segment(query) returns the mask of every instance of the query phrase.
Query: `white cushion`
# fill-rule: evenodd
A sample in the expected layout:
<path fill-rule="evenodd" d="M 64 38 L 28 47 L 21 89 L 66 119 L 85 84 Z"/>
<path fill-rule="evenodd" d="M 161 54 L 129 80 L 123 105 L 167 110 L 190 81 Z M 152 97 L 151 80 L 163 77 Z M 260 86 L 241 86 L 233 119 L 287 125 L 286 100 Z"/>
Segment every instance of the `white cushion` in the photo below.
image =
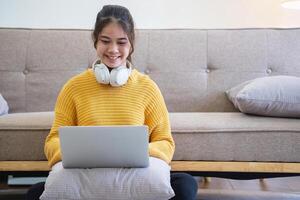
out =
<path fill-rule="evenodd" d="M 3 115 L 8 114 L 8 111 L 9 109 L 8 105 L 6 101 L 0 93 L 0 116 Z"/>
<path fill-rule="evenodd" d="M 244 113 L 256 114 L 259 115 L 281 117 L 300 117 L 300 78 L 292 76 L 273 76 L 267 77 L 259 78 L 249 81 L 243 83 L 232 88 L 226 92 L 227 96 L 232 102 L 237 109 Z"/>
<path fill-rule="evenodd" d="M 53 166 L 52 171 L 50 172 L 45 184 L 45 189 L 40 199 L 43 200 L 82 200 L 80 199 L 89 200 L 143 200 L 166 200 L 171 198 L 175 195 L 170 183 L 170 166 L 160 159 L 150 157 L 150 165 L 146 168 L 103 168 L 81 169 L 64 169 L 61 162 L 60 162 Z"/>

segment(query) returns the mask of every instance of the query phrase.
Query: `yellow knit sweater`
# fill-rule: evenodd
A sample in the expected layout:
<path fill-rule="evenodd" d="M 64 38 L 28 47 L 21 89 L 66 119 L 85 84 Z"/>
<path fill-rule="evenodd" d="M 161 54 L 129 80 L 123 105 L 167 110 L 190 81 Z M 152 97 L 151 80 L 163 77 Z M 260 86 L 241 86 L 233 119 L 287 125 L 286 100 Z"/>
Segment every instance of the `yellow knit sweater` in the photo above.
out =
<path fill-rule="evenodd" d="M 84 126 L 107 125 L 147 125 L 149 129 L 149 152 L 150 156 L 157 157 L 169 163 L 173 156 L 175 145 L 171 133 L 168 112 L 164 100 L 158 87 L 149 77 L 140 73 L 136 70 L 133 70 L 126 84 L 121 87 L 113 87 L 109 85 L 100 84 L 97 82 L 92 70 L 89 69 L 74 77 L 67 82 L 62 89 L 57 99 L 55 110 L 55 118 L 49 134 L 46 139 L 44 151 L 50 167 L 61 160 L 61 155 L 58 128 L 61 126 Z"/>

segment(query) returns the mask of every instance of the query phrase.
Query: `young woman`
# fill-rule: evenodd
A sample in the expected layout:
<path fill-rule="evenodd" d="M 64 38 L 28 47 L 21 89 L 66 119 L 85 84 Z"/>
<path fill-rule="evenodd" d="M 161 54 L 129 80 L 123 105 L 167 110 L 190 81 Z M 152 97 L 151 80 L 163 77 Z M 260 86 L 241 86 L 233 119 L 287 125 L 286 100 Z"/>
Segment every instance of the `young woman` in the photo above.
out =
<path fill-rule="evenodd" d="M 89 69 L 71 79 L 65 84 L 58 97 L 55 108 L 55 118 L 50 132 L 45 143 L 45 153 L 51 167 L 61 160 L 61 156 L 58 132 L 58 127 L 63 126 L 122 125 L 147 125 L 149 129 L 149 152 L 150 156 L 155 157 L 170 163 L 175 149 L 175 145 L 171 133 L 168 112 L 162 95 L 156 84 L 147 76 L 142 74 L 132 67 L 131 60 L 131 55 L 134 50 L 134 42 L 135 38 L 134 27 L 134 23 L 131 15 L 127 8 L 121 6 L 111 5 L 107 5 L 98 13 L 93 34 L 92 34 L 95 48 L 99 59 L 95 61 L 91 69 Z M 195 199 L 198 187 L 196 182 L 192 176 L 184 173 L 173 173 L 171 176 L 171 185 L 175 193 L 174 200 L 191 200 Z M 29 190 L 27 195 L 29 199 L 38 199 L 44 189 L 44 183 L 38 183 Z"/>

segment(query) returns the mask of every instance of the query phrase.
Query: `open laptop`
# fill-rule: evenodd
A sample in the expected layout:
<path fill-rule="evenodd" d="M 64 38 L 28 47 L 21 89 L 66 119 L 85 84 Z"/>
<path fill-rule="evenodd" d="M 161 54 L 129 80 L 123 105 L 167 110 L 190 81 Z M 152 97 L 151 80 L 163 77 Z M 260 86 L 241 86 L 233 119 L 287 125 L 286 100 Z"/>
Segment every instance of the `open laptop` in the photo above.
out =
<path fill-rule="evenodd" d="M 149 142 L 148 135 L 148 126 L 132 126 L 130 125 L 126 126 L 120 125 L 122 126 L 68 126 L 60 127 L 59 130 L 62 158 L 62 163 L 65 168 L 105 168 L 128 167 L 132 167 L 136 168 L 141 167 L 146 167 L 149 165 L 148 142 Z"/>

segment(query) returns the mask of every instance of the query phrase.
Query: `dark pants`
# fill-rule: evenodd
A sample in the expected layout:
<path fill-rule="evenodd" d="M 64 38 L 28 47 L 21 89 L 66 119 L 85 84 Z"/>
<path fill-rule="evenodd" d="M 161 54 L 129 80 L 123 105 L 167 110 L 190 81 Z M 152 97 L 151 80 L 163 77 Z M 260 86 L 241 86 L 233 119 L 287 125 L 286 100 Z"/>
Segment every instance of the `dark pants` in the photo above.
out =
<path fill-rule="evenodd" d="M 194 178 L 190 175 L 185 173 L 172 173 L 171 176 L 171 185 L 175 193 L 175 197 L 174 197 L 170 200 L 195 200 L 198 188 L 198 185 Z M 39 200 L 39 198 L 42 194 L 44 190 L 44 182 L 41 182 L 34 185 L 28 190 L 27 195 L 27 200 Z"/>
<path fill-rule="evenodd" d="M 191 175 L 184 173 L 175 173 L 171 174 L 171 185 L 175 193 L 175 196 L 170 200 L 195 200 L 198 188 L 198 185 L 196 181 Z"/>

